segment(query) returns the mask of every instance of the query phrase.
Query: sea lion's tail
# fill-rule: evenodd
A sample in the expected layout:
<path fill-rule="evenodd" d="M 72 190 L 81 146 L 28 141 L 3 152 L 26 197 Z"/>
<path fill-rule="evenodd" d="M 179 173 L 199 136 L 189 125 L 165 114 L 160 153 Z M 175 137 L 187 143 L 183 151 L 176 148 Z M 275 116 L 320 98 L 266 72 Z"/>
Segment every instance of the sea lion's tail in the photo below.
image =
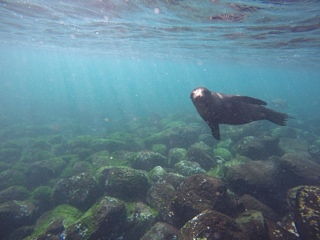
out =
<path fill-rule="evenodd" d="M 293 118 L 288 115 L 284 113 L 279 112 L 269 109 L 267 110 L 269 110 L 267 114 L 267 120 L 271 121 L 273 123 L 281 126 L 285 126 L 286 125 L 289 118 Z"/>

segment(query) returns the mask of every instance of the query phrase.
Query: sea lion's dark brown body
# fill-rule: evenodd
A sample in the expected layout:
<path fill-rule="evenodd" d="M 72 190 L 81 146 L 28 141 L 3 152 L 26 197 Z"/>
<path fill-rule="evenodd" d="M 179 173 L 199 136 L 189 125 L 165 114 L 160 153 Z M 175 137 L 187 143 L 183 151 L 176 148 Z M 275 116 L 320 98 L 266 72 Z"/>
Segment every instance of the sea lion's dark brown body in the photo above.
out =
<path fill-rule="evenodd" d="M 290 117 L 287 114 L 274 111 L 263 106 L 268 104 L 264 101 L 246 96 L 228 95 L 209 91 L 208 89 L 201 87 L 193 90 L 190 96 L 198 112 L 203 119 L 209 126 L 211 129 L 213 137 L 218 140 L 220 139 L 219 124 L 239 125 L 249 123 L 253 121 L 264 120 L 268 120 L 278 125 L 285 126 L 288 118 Z"/>

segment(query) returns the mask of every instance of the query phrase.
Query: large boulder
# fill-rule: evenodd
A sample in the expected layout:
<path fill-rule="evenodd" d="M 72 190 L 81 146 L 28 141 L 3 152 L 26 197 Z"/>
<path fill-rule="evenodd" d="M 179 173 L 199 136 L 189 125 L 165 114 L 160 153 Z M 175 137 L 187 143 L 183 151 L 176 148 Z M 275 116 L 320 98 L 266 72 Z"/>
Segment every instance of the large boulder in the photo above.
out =
<path fill-rule="evenodd" d="M 296 202 L 294 208 L 294 218 L 297 229 L 301 239 L 304 240 L 316 239 L 320 239 L 320 220 L 319 222 L 320 216 L 320 186 L 303 186 L 296 192 Z"/>
<path fill-rule="evenodd" d="M 168 164 L 171 168 L 172 167 L 177 163 L 180 161 L 184 160 L 186 156 L 187 152 L 187 150 L 183 148 L 173 148 L 169 150 L 168 157 Z"/>
<path fill-rule="evenodd" d="M 66 204 L 61 204 L 63 205 L 59 205 L 51 210 L 44 213 L 38 218 L 34 227 L 34 231 L 31 235 L 25 239 L 30 240 L 36 239 L 41 240 L 52 240 L 56 239 L 65 238 L 65 229 L 72 224 L 78 221 L 83 214 L 76 208 Z"/>
<path fill-rule="evenodd" d="M 278 147 L 279 139 L 266 136 L 264 137 L 259 137 L 259 138 L 251 136 L 247 136 L 247 137 L 242 138 L 238 143 L 234 145 L 233 150 L 239 154 L 247 157 L 251 159 L 256 160 L 266 159 L 274 155 L 279 156 L 283 155 L 283 151 Z"/>
<path fill-rule="evenodd" d="M 180 230 L 181 235 L 181 239 L 186 240 L 200 239 L 213 240 L 219 239 L 220 240 L 231 240 L 229 239 L 238 240 L 250 240 L 249 236 L 245 229 L 238 225 L 235 220 L 219 212 L 212 210 L 205 210 L 186 223 Z"/>
<path fill-rule="evenodd" d="M 174 170 L 179 174 L 186 176 L 188 176 L 196 174 L 202 174 L 206 172 L 200 165 L 199 163 L 195 162 L 193 162 L 184 160 L 179 162 L 174 165 Z"/>
<path fill-rule="evenodd" d="M 215 160 L 208 154 L 202 149 L 196 146 L 193 146 L 188 149 L 188 151 L 186 157 L 189 161 L 199 163 L 202 168 L 207 171 L 211 169 L 216 163 L 216 160 Z"/>
<path fill-rule="evenodd" d="M 156 223 L 158 212 L 156 211 L 152 208 L 145 204 L 141 202 L 134 202 L 132 203 L 126 203 L 127 215 L 127 221 L 125 230 L 125 234 L 123 235 L 123 239 L 138 240 L 140 240 L 143 235 Z"/>
<path fill-rule="evenodd" d="M 161 222 L 157 222 L 141 239 L 142 240 L 166 240 L 173 239 L 171 240 L 178 239 L 179 231 L 178 229 L 166 223 Z"/>
<path fill-rule="evenodd" d="M 11 186 L 2 191 L 0 191 L 0 203 L 13 200 L 24 200 L 28 198 L 30 194 L 30 193 L 25 187 L 21 186 Z"/>
<path fill-rule="evenodd" d="M 247 210 L 254 210 L 258 211 L 262 213 L 264 217 L 270 220 L 275 222 L 279 221 L 280 218 L 277 213 L 270 208 L 269 207 L 250 195 L 246 194 L 245 194 L 238 200 L 245 206 L 243 207 Z"/>
<path fill-rule="evenodd" d="M 18 185 L 27 187 L 27 183 L 26 185 L 27 180 L 24 174 L 17 170 L 13 170 L 10 169 L 6 170 L 5 170 L 0 173 L 0 191 L 5 189 L 11 186 Z"/>
<path fill-rule="evenodd" d="M 78 208 L 85 210 L 91 207 L 91 206 L 96 200 L 99 196 L 100 192 L 97 184 L 91 175 L 87 173 L 84 173 L 77 175 L 70 178 L 64 179 L 59 180 L 53 187 L 53 192 L 52 196 L 54 204 L 58 205 L 61 204 L 69 204 Z"/>
<path fill-rule="evenodd" d="M 223 211 L 225 206 L 223 205 L 226 203 L 227 197 L 226 193 L 227 189 L 225 183 L 219 179 L 210 177 L 203 175 L 194 175 L 189 177 L 181 184 L 177 190 L 174 198 L 171 204 L 171 211 L 173 212 L 175 220 L 173 224 L 178 227 L 181 227 L 184 223 L 188 221 L 201 212 L 205 210 L 210 209 L 219 211 Z"/>
<path fill-rule="evenodd" d="M 36 186 L 43 185 L 53 178 L 57 177 L 65 166 L 66 165 L 65 161 L 60 158 L 51 158 L 53 159 L 34 162 L 30 165 L 28 169 L 26 174 L 28 182 L 28 184 L 34 187 Z"/>
<path fill-rule="evenodd" d="M 155 167 L 158 166 L 164 167 L 167 166 L 167 162 L 165 157 L 162 155 L 158 153 L 150 151 L 140 151 L 142 152 L 138 152 L 134 158 L 131 164 L 133 168 L 138 169 L 149 171 Z"/>
<path fill-rule="evenodd" d="M 251 239 L 264 240 L 269 240 L 268 237 L 268 233 L 267 224 L 261 212 L 254 210 L 248 210 L 242 213 L 235 219 L 237 224 L 238 224 L 245 229 Z"/>
<path fill-rule="evenodd" d="M 301 185 L 320 185 L 320 165 L 300 155 L 289 153 L 283 156 L 277 160 L 277 164 L 278 164 L 281 171 L 281 175 L 282 181 L 287 183 L 287 189 Z"/>
<path fill-rule="evenodd" d="M 0 233 L 0 239 L 8 239 L 8 235 L 11 233 L 17 228 L 22 226 L 31 225 L 33 224 L 35 220 L 38 215 L 38 210 L 37 208 L 32 202 L 28 201 L 9 201 L 4 203 L 0 204 L 0 224 L 1 228 Z"/>
<path fill-rule="evenodd" d="M 125 206 L 123 202 L 117 199 L 109 197 L 103 197 L 92 207 L 76 222 L 67 227 L 65 234 L 65 240 L 79 240 L 86 239 L 90 240 L 103 239 L 108 240 L 119 239 L 122 237 L 126 222 L 126 210 Z"/>
<path fill-rule="evenodd" d="M 99 178 L 99 182 L 102 188 L 105 195 L 116 197 L 128 201 L 144 201 L 147 193 L 150 187 L 146 175 L 142 171 L 129 168 L 122 168 L 115 167 L 111 168 L 107 168 L 102 171 Z"/>
<path fill-rule="evenodd" d="M 170 218 L 170 211 L 169 207 L 172 200 L 175 194 L 175 190 L 173 186 L 170 184 L 163 182 L 165 183 L 159 182 L 161 183 L 155 183 L 150 189 L 147 194 L 146 202 L 152 207 L 156 209 L 159 213 L 160 220 L 165 221 L 166 221 L 166 219 Z"/>
<path fill-rule="evenodd" d="M 285 193 L 290 186 L 290 183 L 282 179 L 283 172 L 275 160 L 268 160 L 266 161 L 251 161 L 243 164 L 232 166 L 228 171 L 226 175 L 227 182 L 233 191 L 240 195 L 248 194 L 254 197 L 274 210 L 280 214 L 284 214 L 285 209 L 286 205 L 286 197 Z"/>

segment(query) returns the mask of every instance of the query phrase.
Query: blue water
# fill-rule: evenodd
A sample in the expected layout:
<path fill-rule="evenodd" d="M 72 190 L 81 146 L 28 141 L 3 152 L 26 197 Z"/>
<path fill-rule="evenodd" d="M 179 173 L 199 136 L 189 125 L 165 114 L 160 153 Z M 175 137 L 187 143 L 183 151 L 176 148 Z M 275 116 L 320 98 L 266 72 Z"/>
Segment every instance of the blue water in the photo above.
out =
<path fill-rule="evenodd" d="M 1 116 L 3 120 L 8 119 L 12 122 L 19 122 L 30 124 L 39 124 L 47 121 L 51 123 L 70 120 L 79 122 L 83 121 L 93 125 L 105 125 L 103 119 L 108 118 L 108 124 L 113 125 L 129 123 L 133 120 L 152 114 L 157 114 L 164 116 L 174 113 L 181 112 L 196 114 L 195 108 L 189 98 L 189 94 L 195 87 L 205 86 L 211 90 L 225 93 L 247 95 L 262 99 L 270 103 L 275 99 L 281 99 L 287 102 L 287 107 L 278 109 L 289 113 L 298 120 L 305 121 L 311 118 L 319 117 L 318 109 L 320 104 L 320 100 L 318 92 L 320 88 L 320 73 L 318 67 L 303 66 L 278 62 L 260 65 L 256 63 L 225 61 L 209 61 L 200 62 L 187 59 L 158 58 L 152 56 L 141 58 L 137 58 L 133 56 L 114 56 L 104 53 L 93 53 L 77 51 L 47 49 L 23 46 L 6 46 L 1 48 L 1 84 L 0 94 Z"/>
<path fill-rule="evenodd" d="M 0 24 L 1 98 L 1 114 L 2 118 L 34 122 L 39 118 L 56 121 L 71 118 L 91 120 L 96 123 L 107 117 L 111 123 L 124 119 L 131 120 L 151 113 L 164 114 L 179 112 L 191 113 L 196 112 L 189 99 L 190 90 L 199 86 L 205 86 L 213 91 L 249 95 L 268 101 L 275 99 L 282 99 L 288 102 L 288 112 L 301 120 L 318 115 L 315 109 L 319 109 L 319 88 L 320 24 L 320 6 L 318 1 L 196 1 L 172 1 L 151 2 L 137 1 L 61 1 L 57 2 L 37 1 L 1 1 L 0 6 L 1 20 Z"/>
<path fill-rule="evenodd" d="M 206 0 L 160 0 L 156 1 L 140 0 L 62 0 L 58 1 L 30 0 L 8 1 L 0 1 L 0 148 L 12 140 L 35 138 L 48 133 L 40 128 L 52 130 L 49 134 L 64 135 L 62 144 L 80 135 L 101 135 L 106 138 L 105 133 L 131 130 L 133 136 L 143 136 L 143 132 L 155 134 L 160 127 L 149 131 L 146 119 L 160 119 L 166 121 L 182 120 L 186 115 L 204 125 L 189 97 L 194 88 L 204 86 L 212 91 L 230 94 L 246 95 L 266 101 L 271 108 L 288 114 L 295 119 L 289 119 L 288 125 L 301 132 L 314 131 L 320 121 L 320 0 L 250 0 L 246 1 Z M 21 148 L 16 160 L 17 165 L 3 157 L 6 162 L 3 166 L 24 171 L 31 165 L 23 160 L 23 154 L 37 156 L 37 153 L 29 153 L 27 144 Z M 85 131 L 72 131 L 80 125 Z M 138 134 L 132 132 L 147 127 Z M 76 135 L 68 137 L 68 130 Z M 143 124 L 133 127 L 136 122 Z M 309 123 L 313 123 L 313 128 L 309 128 Z M 210 128 L 204 129 L 210 134 Z"/>

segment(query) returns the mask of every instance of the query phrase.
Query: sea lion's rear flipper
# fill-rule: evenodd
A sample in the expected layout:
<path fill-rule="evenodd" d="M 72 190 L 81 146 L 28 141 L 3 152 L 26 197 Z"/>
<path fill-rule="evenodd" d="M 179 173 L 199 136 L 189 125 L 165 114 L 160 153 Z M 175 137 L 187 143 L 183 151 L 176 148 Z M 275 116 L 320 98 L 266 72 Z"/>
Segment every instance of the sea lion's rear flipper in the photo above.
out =
<path fill-rule="evenodd" d="M 219 125 L 217 124 L 209 124 L 209 126 L 211 129 L 213 137 L 217 140 L 220 140 L 220 138 Z"/>
<path fill-rule="evenodd" d="M 230 97 L 233 101 L 246 103 L 250 104 L 263 105 L 267 105 L 267 103 L 259 99 L 254 98 L 246 96 L 240 96 L 234 95 L 230 95 Z"/>
<path fill-rule="evenodd" d="M 285 126 L 287 122 L 288 118 L 293 118 L 288 115 L 284 113 L 278 112 L 271 109 L 267 109 L 267 120 L 271 121 L 273 123 L 281 126 Z"/>

